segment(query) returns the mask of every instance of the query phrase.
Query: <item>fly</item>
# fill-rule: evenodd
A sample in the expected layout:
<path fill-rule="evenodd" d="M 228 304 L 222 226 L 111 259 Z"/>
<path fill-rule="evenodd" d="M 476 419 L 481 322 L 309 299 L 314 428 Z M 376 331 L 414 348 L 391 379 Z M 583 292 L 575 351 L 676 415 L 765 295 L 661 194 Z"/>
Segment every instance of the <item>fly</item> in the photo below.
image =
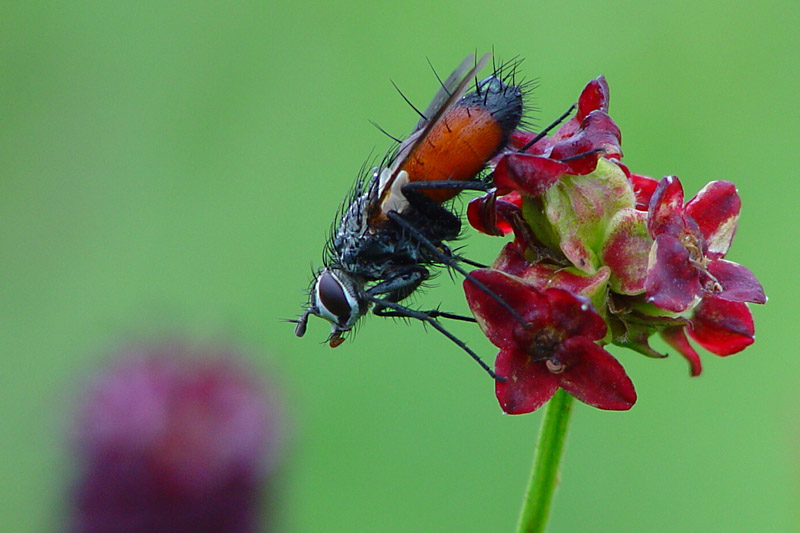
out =
<path fill-rule="evenodd" d="M 519 125 L 523 115 L 523 89 L 514 83 L 514 66 L 496 68 L 493 75 L 479 82 L 470 90 L 471 82 L 489 58 L 488 54 L 477 61 L 473 55 L 467 57 L 442 84 L 411 134 L 386 156 L 382 164 L 358 180 L 326 247 L 324 265 L 315 275 L 307 308 L 296 321 L 295 335 L 304 336 L 309 315 L 321 316 L 332 324 L 328 344 L 335 348 L 345 340 L 344 336 L 371 309 L 380 316 L 413 318 L 428 323 L 462 348 L 494 379 L 498 379 L 492 370 L 464 343 L 444 328 L 436 319 L 445 318 L 474 322 L 473 318 L 437 311 L 421 311 L 399 304 L 429 278 L 431 266 L 449 266 L 471 280 L 508 308 L 520 322 L 524 320 L 497 296 L 470 276 L 458 263 L 476 264 L 454 254 L 445 243 L 458 238 L 461 228 L 460 218 L 443 204 L 465 190 L 487 191 L 492 185 L 477 178 L 490 160 L 505 149 L 510 135 Z"/>

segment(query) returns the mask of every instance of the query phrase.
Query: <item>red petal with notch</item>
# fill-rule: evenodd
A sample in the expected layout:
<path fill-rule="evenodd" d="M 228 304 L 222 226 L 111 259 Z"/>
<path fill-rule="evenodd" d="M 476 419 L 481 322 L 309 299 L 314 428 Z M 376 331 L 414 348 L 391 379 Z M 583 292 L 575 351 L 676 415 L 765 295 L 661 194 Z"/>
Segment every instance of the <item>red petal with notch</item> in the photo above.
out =
<path fill-rule="evenodd" d="M 689 335 L 705 348 L 716 355 L 725 356 L 739 352 L 754 342 L 754 325 L 751 312 L 745 303 L 729 301 L 712 297 L 705 297 L 694 311 L 694 315 L 690 321 Z"/>
<path fill-rule="evenodd" d="M 495 393 L 503 411 L 509 414 L 524 414 L 534 411 L 543 405 L 551 398 L 558 388 L 559 380 L 558 376 L 548 371 L 545 362 L 534 362 L 528 353 L 512 349 L 501 349 L 495 363 L 495 372 L 500 376 L 505 378 L 504 382 L 495 381 Z"/>
<path fill-rule="evenodd" d="M 590 301 L 586 298 L 578 296 L 560 288 L 549 288 L 543 292 L 550 304 L 550 326 L 563 333 L 565 337 L 581 336 L 593 340 L 599 340 L 605 336 L 607 329 L 605 322 L 595 311 Z"/>
<path fill-rule="evenodd" d="M 612 271 L 606 266 L 602 266 L 595 274 L 589 275 L 581 273 L 574 268 L 565 268 L 555 265 L 549 265 L 541 263 L 528 263 L 525 269 L 516 274 L 527 282 L 542 290 L 549 288 L 558 288 L 563 289 L 574 295 L 578 295 L 582 297 L 592 297 L 605 289 Z"/>
<path fill-rule="evenodd" d="M 572 337 L 562 343 L 557 356 L 558 360 L 566 366 L 564 372 L 560 374 L 559 386 L 584 403 L 606 410 L 628 410 L 633 406 L 637 398 L 634 386 L 621 364 L 607 351 L 595 343 L 584 337 Z"/>
<path fill-rule="evenodd" d="M 719 259 L 708 264 L 708 272 L 716 278 L 723 288 L 723 292 L 715 293 L 714 296 L 721 299 L 739 302 L 749 302 L 763 304 L 767 301 L 763 288 L 754 275 L 748 268 L 730 261 Z"/>

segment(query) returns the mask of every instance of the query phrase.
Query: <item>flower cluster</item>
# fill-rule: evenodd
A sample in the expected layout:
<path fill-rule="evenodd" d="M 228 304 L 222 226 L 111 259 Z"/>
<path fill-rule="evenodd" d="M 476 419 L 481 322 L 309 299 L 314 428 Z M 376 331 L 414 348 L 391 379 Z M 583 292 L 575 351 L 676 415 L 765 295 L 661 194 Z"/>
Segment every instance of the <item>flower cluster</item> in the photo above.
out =
<path fill-rule="evenodd" d="M 766 303 L 763 289 L 749 269 L 725 259 L 736 229 L 741 203 L 733 183 L 714 180 L 685 205 L 682 183 L 674 175 L 658 180 L 631 172 L 622 161 L 621 132 L 608 114 L 609 90 L 604 77 L 591 81 L 579 97 L 576 114 L 549 137 L 517 130 L 510 143 L 515 150 L 502 154 L 494 163 L 493 190 L 469 203 L 467 215 L 472 226 L 488 235 L 514 234 L 514 240 L 505 246 L 491 268 L 472 271 L 472 275 L 507 303 L 508 308 L 468 279 L 463 282 L 469 306 L 485 334 L 500 350 L 494 367 L 499 377 L 495 393 L 505 413 L 528 413 L 542 406 L 560 387 L 587 404 L 603 409 L 626 410 L 636 402 L 636 390 L 621 365 L 603 346 L 612 343 L 652 357 L 665 357 L 650 346 L 648 339 L 656 333 L 689 361 L 692 376 L 701 374 L 701 361 L 686 335 L 711 352 L 723 356 L 738 352 L 753 342 L 754 326 L 747 303 Z"/>
<path fill-rule="evenodd" d="M 127 351 L 93 379 L 79 405 L 75 423 L 78 474 L 72 496 L 72 523 L 69 530 L 83 532 L 118 531 L 261 531 L 272 522 L 262 507 L 273 498 L 270 481 L 276 469 L 281 437 L 279 408 L 272 393 L 229 350 L 199 349 L 178 344 L 164 344 Z"/>

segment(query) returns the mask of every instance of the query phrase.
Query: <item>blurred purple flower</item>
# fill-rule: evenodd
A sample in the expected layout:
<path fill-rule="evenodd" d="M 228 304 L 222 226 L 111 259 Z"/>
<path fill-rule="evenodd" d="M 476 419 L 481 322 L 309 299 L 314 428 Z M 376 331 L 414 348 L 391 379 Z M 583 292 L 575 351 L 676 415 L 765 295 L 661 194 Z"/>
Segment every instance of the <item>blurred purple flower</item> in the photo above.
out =
<path fill-rule="evenodd" d="M 76 424 L 80 474 L 74 496 L 74 518 L 72 529 L 79 532 L 139 531 L 246 532 L 262 530 L 269 521 L 258 513 L 266 496 L 266 483 L 274 469 L 278 445 L 278 413 L 263 384 L 231 354 L 214 350 L 200 350 L 169 344 L 126 352 L 90 383 L 79 407 Z"/>

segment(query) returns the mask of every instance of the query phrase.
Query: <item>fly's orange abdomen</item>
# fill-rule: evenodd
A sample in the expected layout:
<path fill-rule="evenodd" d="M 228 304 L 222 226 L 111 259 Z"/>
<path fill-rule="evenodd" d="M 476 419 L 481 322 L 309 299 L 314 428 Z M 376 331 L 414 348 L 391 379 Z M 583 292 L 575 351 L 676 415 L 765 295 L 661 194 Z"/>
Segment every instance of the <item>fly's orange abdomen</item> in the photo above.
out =
<path fill-rule="evenodd" d="M 486 163 L 505 143 L 507 134 L 488 108 L 477 106 L 457 105 L 452 107 L 431 131 L 425 140 L 409 157 L 400 169 L 409 173 L 409 181 L 439 181 L 446 180 L 465 181 L 473 179 L 484 167 Z M 459 189 L 439 189 L 424 191 L 428 196 L 440 203 L 448 200 L 458 194 Z"/>
<path fill-rule="evenodd" d="M 448 110 L 444 114 L 428 133 L 426 137 L 413 151 L 399 169 L 408 172 L 409 182 L 420 181 L 470 181 L 484 169 L 487 162 L 505 146 L 511 133 L 518 125 L 522 116 L 522 94 L 519 87 L 506 84 L 498 76 L 491 76 L 480 83 L 475 91 L 468 94 Z M 459 189 L 433 189 L 424 191 L 429 197 L 440 203 L 450 199 L 458 194 Z"/>

